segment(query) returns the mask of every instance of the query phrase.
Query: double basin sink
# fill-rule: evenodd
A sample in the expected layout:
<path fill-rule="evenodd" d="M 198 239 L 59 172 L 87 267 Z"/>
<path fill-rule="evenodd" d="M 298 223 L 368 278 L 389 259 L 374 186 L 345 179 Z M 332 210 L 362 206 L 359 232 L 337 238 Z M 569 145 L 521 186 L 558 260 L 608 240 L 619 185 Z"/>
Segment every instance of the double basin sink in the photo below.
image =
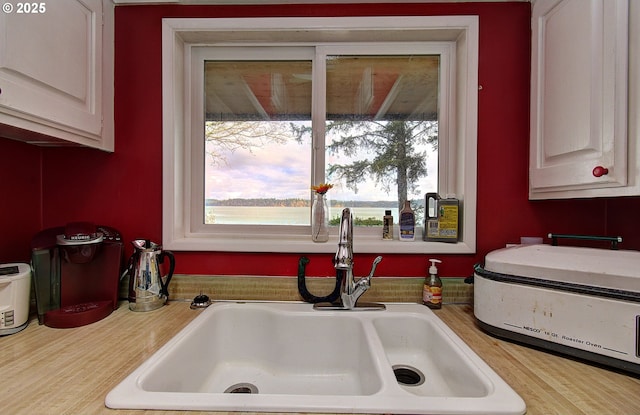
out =
<path fill-rule="evenodd" d="M 126 378 L 106 396 L 106 404 L 109 408 L 270 412 L 315 412 L 425 414 L 523 414 L 527 408 L 521 398 L 428 308 L 417 304 L 386 304 L 386 310 L 362 311 L 316 310 L 308 303 L 235 303 L 229 302 L 212 304 L 172 339 Z"/>

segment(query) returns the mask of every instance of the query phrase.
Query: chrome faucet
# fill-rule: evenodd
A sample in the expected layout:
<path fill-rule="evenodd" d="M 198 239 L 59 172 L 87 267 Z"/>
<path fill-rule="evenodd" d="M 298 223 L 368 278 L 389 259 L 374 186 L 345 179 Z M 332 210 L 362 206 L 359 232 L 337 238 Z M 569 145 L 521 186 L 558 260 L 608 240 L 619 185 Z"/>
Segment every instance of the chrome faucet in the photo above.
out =
<path fill-rule="evenodd" d="M 338 237 L 338 248 L 334 260 L 334 266 L 338 275 L 342 274 L 340 293 L 340 297 L 342 304 L 339 308 L 346 309 L 355 309 L 357 300 L 371 287 L 371 279 L 379 262 L 383 259 L 381 256 L 376 257 L 374 261 L 369 275 L 361 278 L 356 281 L 353 274 L 353 217 L 349 208 L 345 208 L 342 212 Z M 384 308 L 383 304 L 369 304 L 365 307 L 372 307 L 376 309 Z"/>

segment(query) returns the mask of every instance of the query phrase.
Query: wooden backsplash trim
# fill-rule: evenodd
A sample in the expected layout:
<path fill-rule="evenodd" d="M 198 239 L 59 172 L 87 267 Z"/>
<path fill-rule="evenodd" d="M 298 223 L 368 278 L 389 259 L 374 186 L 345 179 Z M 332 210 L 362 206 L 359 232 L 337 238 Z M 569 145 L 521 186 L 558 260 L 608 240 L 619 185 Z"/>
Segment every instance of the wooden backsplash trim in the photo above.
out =
<path fill-rule="evenodd" d="M 185 275 L 174 275 L 169 287 L 170 300 L 190 300 L 200 293 L 206 294 L 213 300 L 251 300 L 274 301 L 301 301 L 297 286 L 297 277 L 233 276 Z M 362 297 L 362 301 L 385 302 L 421 302 L 424 278 L 379 277 L 373 279 L 372 286 Z M 473 296 L 473 285 L 463 283 L 464 278 L 443 278 L 443 294 L 445 303 L 454 303 L 471 304 Z M 307 279 L 306 283 L 310 292 L 317 296 L 325 296 L 333 290 L 335 283 L 335 278 L 321 278 L 315 277 Z M 128 282 L 125 278 L 121 283 L 120 293 L 122 298 L 126 298 L 128 291 Z"/>

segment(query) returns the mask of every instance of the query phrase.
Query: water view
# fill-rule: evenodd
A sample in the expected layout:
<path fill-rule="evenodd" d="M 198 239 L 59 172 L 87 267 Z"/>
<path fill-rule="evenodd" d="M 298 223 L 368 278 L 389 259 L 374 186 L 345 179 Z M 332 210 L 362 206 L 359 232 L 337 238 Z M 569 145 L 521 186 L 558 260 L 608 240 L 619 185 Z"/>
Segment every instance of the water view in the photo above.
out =
<path fill-rule="evenodd" d="M 310 207 L 252 206 L 206 206 L 206 223 L 213 224 L 240 224 L 271 225 L 310 225 Z M 355 219 L 358 218 L 362 219 L 373 218 L 382 220 L 386 210 L 391 210 L 396 223 L 398 219 L 398 208 L 372 207 L 358 207 L 351 208 Z M 330 218 L 338 218 L 342 210 L 342 207 L 329 207 Z"/>

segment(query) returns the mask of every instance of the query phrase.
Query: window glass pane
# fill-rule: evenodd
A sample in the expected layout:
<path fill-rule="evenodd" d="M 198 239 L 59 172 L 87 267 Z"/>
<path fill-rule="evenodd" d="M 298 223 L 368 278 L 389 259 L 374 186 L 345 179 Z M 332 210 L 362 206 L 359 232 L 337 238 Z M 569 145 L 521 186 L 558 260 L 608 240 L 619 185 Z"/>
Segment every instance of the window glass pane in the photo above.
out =
<path fill-rule="evenodd" d="M 394 55 L 390 56 L 327 56 L 326 176 L 335 186 L 331 192 L 332 206 L 352 206 L 356 217 L 355 225 L 380 226 L 385 210 L 391 210 L 397 222 L 399 209 L 407 199 L 411 201 L 419 222 L 424 216 L 424 194 L 438 190 L 438 114 L 439 56 Z"/>
<path fill-rule="evenodd" d="M 311 125 L 311 61 L 206 61 L 205 66 L 205 224 L 249 224 L 308 225 L 310 216 L 309 199 L 311 147 L 310 139 L 296 135 L 294 129 Z"/>

